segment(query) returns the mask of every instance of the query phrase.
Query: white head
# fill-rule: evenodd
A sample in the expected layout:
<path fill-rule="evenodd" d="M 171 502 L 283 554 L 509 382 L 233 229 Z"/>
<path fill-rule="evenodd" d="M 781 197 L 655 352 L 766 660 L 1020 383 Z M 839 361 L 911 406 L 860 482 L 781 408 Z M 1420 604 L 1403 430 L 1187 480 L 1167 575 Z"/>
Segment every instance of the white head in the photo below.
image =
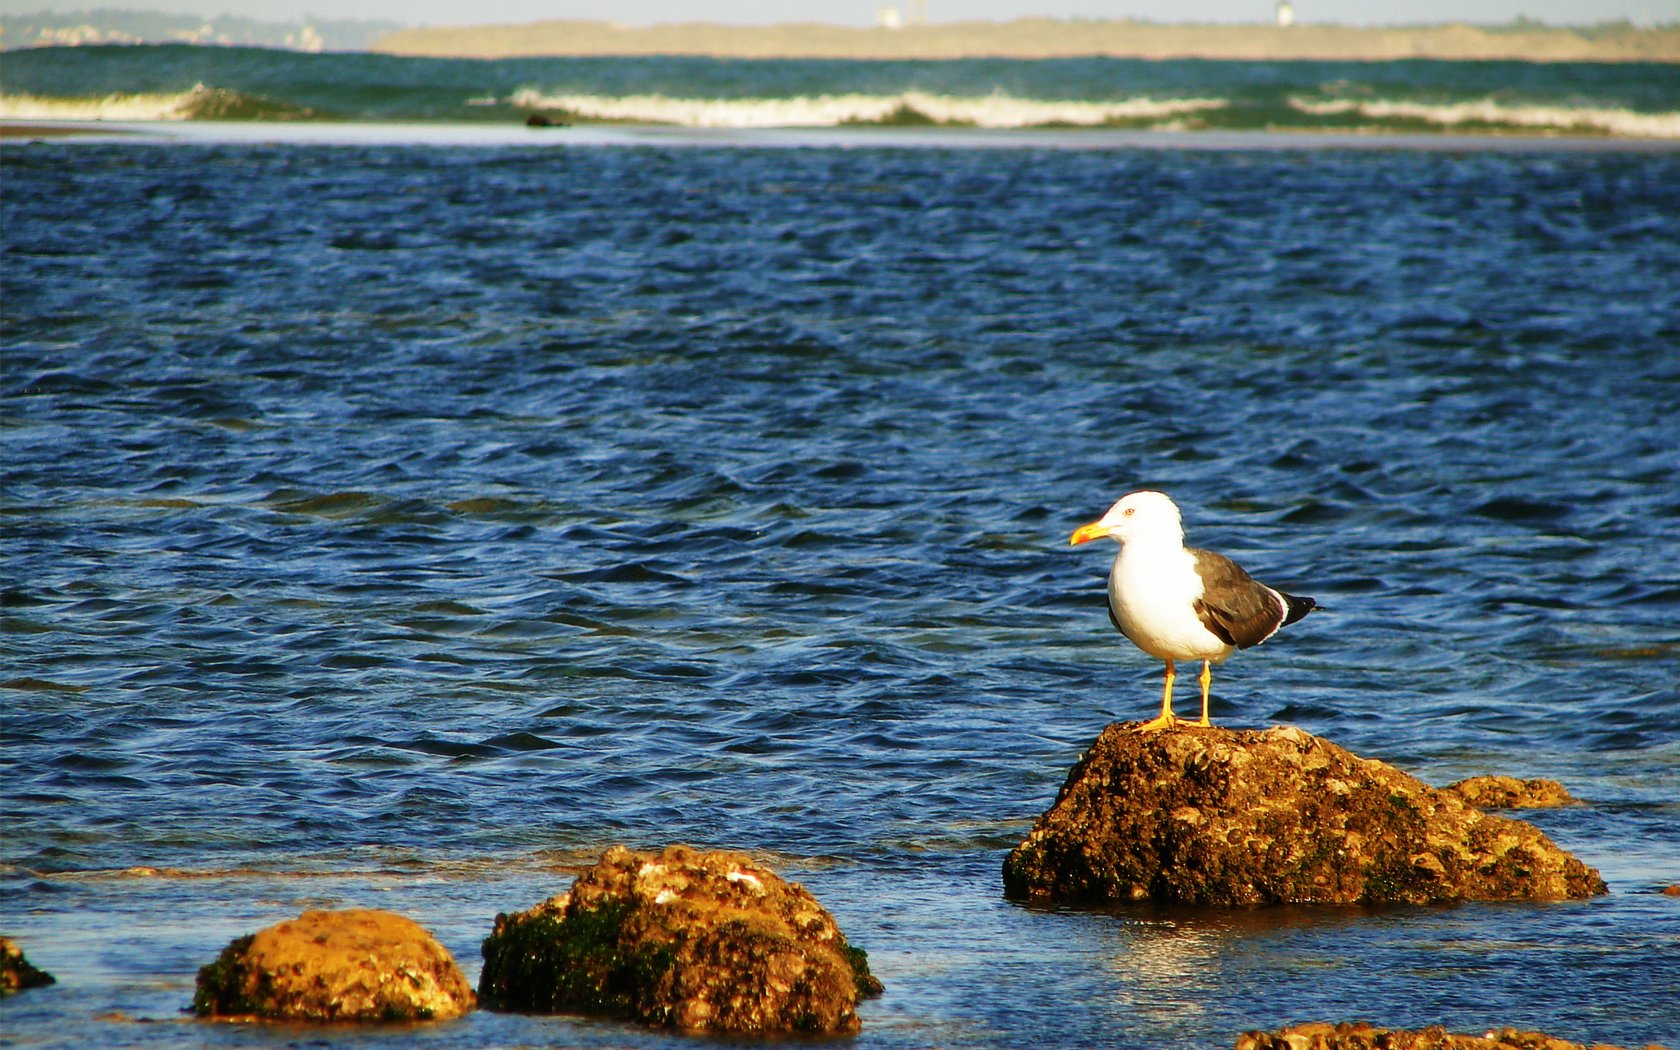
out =
<path fill-rule="evenodd" d="M 1183 540 L 1182 520 L 1178 507 L 1163 493 L 1150 490 L 1140 490 L 1129 493 L 1118 501 L 1098 520 L 1083 526 L 1073 533 L 1070 543 L 1075 545 L 1107 536 L 1122 543 L 1138 540 L 1167 540 L 1181 545 Z"/>

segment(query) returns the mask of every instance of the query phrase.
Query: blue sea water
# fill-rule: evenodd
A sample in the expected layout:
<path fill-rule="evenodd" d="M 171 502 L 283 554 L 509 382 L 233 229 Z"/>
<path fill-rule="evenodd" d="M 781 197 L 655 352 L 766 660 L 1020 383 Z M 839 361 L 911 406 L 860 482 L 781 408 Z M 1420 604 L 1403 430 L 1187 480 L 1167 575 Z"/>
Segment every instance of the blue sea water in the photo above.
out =
<path fill-rule="evenodd" d="M 1224 1047 L 1245 1029 L 1312 1020 L 1539 1028 L 1579 1041 L 1680 1044 L 1680 900 L 1656 892 L 1680 878 L 1680 153 L 1583 149 L 967 148 L 960 133 L 897 149 L 839 131 L 822 147 L 444 147 L 164 141 L 7 143 L 2 159 L 4 588 L 2 931 L 60 982 L 0 1003 L 0 1028 L 12 1046 L 713 1046 L 610 1022 L 490 1014 L 401 1033 L 204 1025 L 182 1018 L 196 971 L 230 939 L 313 906 L 387 906 L 436 930 L 473 978 L 492 917 L 554 893 L 610 843 L 746 848 L 811 889 L 869 956 L 888 992 L 865 1006 L 859 1047 L 1005 1046 Z M 1581 903 L 1395 909 L 1037 910 L 1003 900 L 999 866 L 1105 722 L 1153 714 L 1161 669 L 1113 633 L 1103 609 L 1107 551 L 1067 547 L 1071 530 L 1143 485 L 1167 490 L 1184 506 L 1190 538 L 1327 607 L 1218 671 L 1213 717 L 1228 727 L 1292 723 L 1438 784 L 1485 772 L 1558 778 L 1586 804 L 1527 817 L 1606 876 L 1611 894 Z"/>

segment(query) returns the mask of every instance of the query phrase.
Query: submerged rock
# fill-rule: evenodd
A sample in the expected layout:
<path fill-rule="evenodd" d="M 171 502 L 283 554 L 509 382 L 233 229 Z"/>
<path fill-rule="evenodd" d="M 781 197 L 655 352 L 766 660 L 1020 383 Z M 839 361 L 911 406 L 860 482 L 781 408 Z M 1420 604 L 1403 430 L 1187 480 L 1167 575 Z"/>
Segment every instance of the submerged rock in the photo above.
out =
<path fill-rule="evenodd" d="M 17 945 L 8 938 L 0 937 L 0 996 L 10 995 L 21 990 L 53 984 L 56 980 L 52 975 L 31 965 Z"/>
<path fill-rule="evenodd" d="M 1229 906 L 1281 903 L 1428 903 L 1470 900 L 1551 900 L 1586 897 L 1608 892 L 1600 876 L 1525 822 L 1481 811 L 1380 761 L 1365 759 L 1294 727 L 1247 731 L 1187 726 L 1142 733 L 1132 723 L 1109 724 L 1070 774 L 1054 805 L 1004 862 L 1004 891 L 1011 898 L 1076 903 L 1146 900 Z"/>
<path fill-rule="evenodd" d="M 450 953 L 421 926 L 401 916 L 381 910 L 311 911 L 232 942 L 213 963 L 200 969 L 192 1009 L 202 1017 L 279 1019 L 317 1022 L 442 1020 L 460 1016 L 475 1008 L 474 993 Z"/>
<path fill-rule="evenodd" d="M 1272 1033 L 1253 1031 L 1242 1034 L 1236 1041 L 1236 1050 L 1624 1050 L 1607 1044 L 1594 1044 L 1592 1048 L 1540 1033 L 1507 1028 L 1487 1032 L 1482 1036 L 1453 1034 L 1438 1026 L 1415 1030 L 1393 1030 L 1374 1027 L 1366 1023 L 1338 1024 L 1311 1023 L 1288 1027 Z"/>
<path fill-rule="evenodd" d="M 601 1014 L 694 1031 L 847 1033 L 858 1031 L 857 1001 L 882 989 L 869 972 L 865 953 L 849 946 L 833 918 L 801 885 L 788 882 L 739 853 L 673 846 L 656 855 L 612 847 L 564 893 L 521 913 L 497 915 L 494 932 L 485 940 L 479 994 L 486 1006 L 511 1010 Z"/>
<path fill-rule="evenodd" d="M 1472 806 L 1482 809 L 1551 808 L 1576 804 L 1576 801 L 1558 781 L 1537 778 L 1527 780 L 1501 775 L 1489 775 L 1468 778 L 1449 785 L 1441 790 L 1457 794 Z"/>

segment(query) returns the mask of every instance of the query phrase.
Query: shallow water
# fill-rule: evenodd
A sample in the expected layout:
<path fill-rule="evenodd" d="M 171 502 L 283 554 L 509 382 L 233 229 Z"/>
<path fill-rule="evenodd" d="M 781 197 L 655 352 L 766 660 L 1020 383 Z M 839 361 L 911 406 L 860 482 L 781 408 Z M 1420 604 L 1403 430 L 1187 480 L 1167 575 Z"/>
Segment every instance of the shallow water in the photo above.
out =
<path fill-rule="evenodd" d="M 888 987 L 863 1009 L 862 1046 L 1228 1046 L 1242 1029 L 1326 1018 L 1474 1030 L 1514 1022 L 1584 1041 L 1680 1041 L 1680 902 L 1654 891 L 1680 879 L 1680 571 L 1680 154 L 1592 152 L 868 148 L 517 149 L 59 142 L 6 147 L 4 213 L 4 926 L 60 984 L 0 1004 L 6 1036 L 20 1046 L 334 1044 L 672 1046 L 694 1042 L 612 1023 L 490 1015 L 399 1034 L 215 1026 L 180 1021 L 195 971 L 233 937 L 315 905 L 390 906 L 437 930 L 473 978 L 492 916 L 553 893 L 607 844 L 684 842 L 757 851 L 828 904 Z M 1217 672 L 1214 717 L 1227 726 L 1293 723 L 1439 784 L 1482 772 L 1558 778 L 1589 804 L 1529 818 L 1606 876 L 1612 894 L 1592 902 L 1443 909 L 1063 912 L 1003 902 L 999 866 L 1106 720 L 1153 714 L 1160 668 L 1111 632 L 1102 605 L 1109 551 L 1066 546 L 1070 531 L 1140 486 L 1165 488 L 1183 505 L 1191 538 L 1328 607 Z"/>

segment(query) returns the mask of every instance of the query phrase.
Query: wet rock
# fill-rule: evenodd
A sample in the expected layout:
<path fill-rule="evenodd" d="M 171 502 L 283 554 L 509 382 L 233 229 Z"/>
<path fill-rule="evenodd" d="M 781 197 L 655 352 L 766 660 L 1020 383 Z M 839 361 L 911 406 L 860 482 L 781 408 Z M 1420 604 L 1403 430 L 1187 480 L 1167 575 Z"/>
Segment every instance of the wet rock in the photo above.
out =
<path fill-rule="evenodd" d="M 311 911 L 232 942 L 215 962 L 200 969 L 192 1009 L 202 1017 L 281 1019 L 316 1022 L 441 1020 L 457 1017 L 474 1009 L 474 993 L 449 952 L 421 926 L 401 916 L 378 910 Z"/>
<path fill-rule="evenodd" d="M 1252 732 L 1188 726 L 1144 733 L 1128 722 L 1109 725 L 1070 774 L 1054 805 L 1004 862 L 1004 890 L 1010 898 L 1072 903 L 1147 900 L 1227 906 L 1279 903 L 1428 903 L 1470 900 L 1552 900 L 1607 893 L 1601 877 L 1527 823 L 1477 810 L 1457 795 L 1437 790 L 1380 761 L 1365 759 L 1292 726 Z"/>
<path fill-rule="evenodd" d="M 1311 1023 L 1288 1027 L 1272 1033 L 1253 1031 L 1242 1034 L 1236 1041 L 1236 1050 L 1624 1050 L 1604 1044 L 1595 1044 L 1591 1047 L 1535 1032 L 1506 1028 L 1488 1032 L 1480 1036 L 1455 1034 L 1437 1026 L 1416 1030 L 1393 1030 L 1374 1027 L 1366 1023 L 1340 1024 Z"/>
<path fill-rule="evenodd" d="M 1680 897 L 1680 883 L 1665 886 L 1660 892 L 1665 895 L 1676 897 Z"/>
<path fill-rule="evenodd" d="M 740 853 L 673 846 L 656 855 L 614 846 L 566 892 L 519 914 L 498 914 L 493 934 L 485 940 L 479 994 L 486 1006 L 511 1010 L 600 1014 L 693 1031 L 749 1033 L 790 1032 L 846 1033 L 858 1031 L 857 1001 L 882 991 L 861 950 L 850 947 L 831 915 L 800 885 L 786 882 Z"/>
<path fill-rule="evenodd" d="M 21 949 L 10 938 L 0 937 L 0 996 L 11 995 L 21 990 L 53 984 L 56 980 L 52 975 L 35 967 L 28 962 Z"/>
<path fill-rule="evenodd" d="M 1468 778 L 1447 786 L 1442 791 L 1455 793 L 1471 805 L 1481 809 L 1549 808 L 1571 805 L 1578 803 L 1558 781 L 1537 778 L 1526 780 L 1500 775 L 1488 775 Z"/>

